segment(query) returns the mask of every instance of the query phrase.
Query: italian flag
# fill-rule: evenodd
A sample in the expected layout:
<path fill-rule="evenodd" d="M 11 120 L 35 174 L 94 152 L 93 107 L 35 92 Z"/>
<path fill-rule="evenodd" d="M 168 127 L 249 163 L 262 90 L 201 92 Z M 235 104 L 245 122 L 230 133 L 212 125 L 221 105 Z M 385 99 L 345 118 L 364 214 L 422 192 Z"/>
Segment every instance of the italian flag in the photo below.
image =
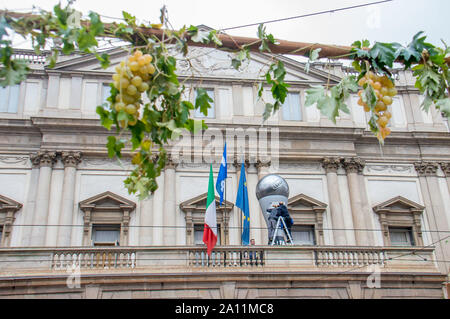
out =
<path fill-rule="evenodd" d="M 213 176 L 212 163 L 210 169 L 208 192 L 206 207 L 205 221 L 203 237 L 203 241 L 207 246 L 207 252 L 210 257 L 213 248 L 217 241 L 217 226 L 216 213 L 215 194 Z"/>

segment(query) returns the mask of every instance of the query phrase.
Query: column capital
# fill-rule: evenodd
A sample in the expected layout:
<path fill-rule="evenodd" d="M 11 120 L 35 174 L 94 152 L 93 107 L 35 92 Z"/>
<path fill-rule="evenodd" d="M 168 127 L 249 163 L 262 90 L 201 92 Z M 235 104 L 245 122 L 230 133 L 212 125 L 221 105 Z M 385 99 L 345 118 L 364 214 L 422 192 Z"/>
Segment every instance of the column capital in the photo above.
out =
<path fill-rule="evenodd" d="M 175 170 L 177 168 L 178 164 L 179 163 L 176 163 L 173 159 L 171 155 L 168 155 L 167 158 L 166 162 L 165 169 L 171 169 Z"/>
<path fill-rule="evenodd" d="M 423 162 L 418 162 L 414 163 L 414 166 L 419 176 L 436 176 L 437 170 L 439 167 L 438 163 L 433 162 L 429 162 L 421 161 Z"/>
<path fill-rule="evenodd" d="M 347 174 L 352 173 L 356 173 L 361 174 L 365 166 L 365 161 L 358 157 L 353 157 L 351 158 L 345 158 L 341 160 L 342 165 L 345 170 L 346 170 Z"/>
<path fill-rule="evenodd" d="M 336 173 L 340 165 L 340 159 L 336 157 L 326 157 L 322 159 L 322 167 L 325 169 L 326 173 L 331 173 L 329 172 Z"/>
<path fill-rule="evenodd" d="M 450 177 L 450 162 L 442 162 L 440 163 L 439 163 L 441 168 L 444 173 L 446 177 Z"/>
<path fill-rule="evenodd" d="M 254 165 L 259 172 L 262 169 L 267 168 L 271 166 L 271 161 L 269 160 L 270 161 L 266 161 L 262 162 L 259 158 L 254 164 Z"/>
<path fill-rule="evenodd" d="M 39 167 L 53 167 L 53 166 L 56 162 L 56 156 L 57 158 L 56 152 L 52 151 L 37 151 L 39 152 L 30 155 L 30 159 L 33 165 Z"/>
<path fill-rule="evenodd" d="M 242 162 L 235 157 L 233 161 L 233 165 L 236 169 L 240 169 Z M 250 162 L 249 159 L 245 159 L 244 161 L 244 165 L 247 170 L 250 166 Z"/>
<path fill-rule="evenodd" d="M 81 164 L 81 156 L 82 156 L 81 152 L 75 151 L 63 151 L 61 154 L 61 158 L 64 165 L 64 167 L 77 167 L 80 162 Z"/>

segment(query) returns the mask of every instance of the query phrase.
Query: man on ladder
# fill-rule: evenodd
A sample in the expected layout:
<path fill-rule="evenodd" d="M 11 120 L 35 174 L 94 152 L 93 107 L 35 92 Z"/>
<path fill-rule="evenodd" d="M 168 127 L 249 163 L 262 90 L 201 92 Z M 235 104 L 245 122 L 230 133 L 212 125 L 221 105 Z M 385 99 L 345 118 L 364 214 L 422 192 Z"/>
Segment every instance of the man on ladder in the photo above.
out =
<path fill-rule="evenodd" d="M 293 221 L 289 214 L 287 209 L 283 202 L 280 202 L 271 209 L 267 210 L 270 214 L 269 219 L 270 223 L 269 234 L 269 245 L 283 245 L 287 244 L 294 245 L 292 238 L 291 233 L 291 226 L 293 225 Z M 284 231 L 280 234 L 280 230 Z"/>

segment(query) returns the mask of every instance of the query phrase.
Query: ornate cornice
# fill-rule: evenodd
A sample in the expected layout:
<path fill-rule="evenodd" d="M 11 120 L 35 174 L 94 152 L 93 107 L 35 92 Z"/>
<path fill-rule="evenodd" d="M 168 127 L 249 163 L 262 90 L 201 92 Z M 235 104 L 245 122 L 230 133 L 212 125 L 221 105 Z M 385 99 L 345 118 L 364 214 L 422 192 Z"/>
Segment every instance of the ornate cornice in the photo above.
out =
<path fill-rule="evenodd" d="M 331 172 L 336 173 L 340 165 L 340 159 L 336 157 L 330 157 L 332 158 L 326 157 L 322 159 L 322 166 L 325 170 L 327 174 L 328 173 Z"/>
<path fill-rule="evenodd" d="M 417 162 L 413 164 L 419 176 L 436 176 L 437 171 L 439 167 L 438 163 L 430 162 Z"/>
<path fill-rule="evenodd" d="M 63 151 L 61 154 L 61 158 L 63 163 L 65 167 L 74 167 L 76 168 L 81 161 L 81 152 L 77 152 L 69 151 L 70 152 Z"/>
<path fill-rule="evenodd" d="M 37 153 L 31 154 L 30 155 L 30 159 L 33 165 L 33 166 L 42 167 L 54 167 L 52 166 L 56 163 L 57 157 L 56 152 L 50 151 L 38 151 Z"/>
<path fill-rule="evenodd" d="M 439 163 L 442 170 L 446 177 L 450 177 L 450 162 L 443 162 Z"/>
<path fill-rule="evenodd" d="M 365 166 L 365 161 L 358 157 L 354 157 L 352 158 L 345 158 L 341 160 L 342 165 L 345 170 L 346 170 L 347 174 L 352 173 L 356 173 L 361 174 Z"/>

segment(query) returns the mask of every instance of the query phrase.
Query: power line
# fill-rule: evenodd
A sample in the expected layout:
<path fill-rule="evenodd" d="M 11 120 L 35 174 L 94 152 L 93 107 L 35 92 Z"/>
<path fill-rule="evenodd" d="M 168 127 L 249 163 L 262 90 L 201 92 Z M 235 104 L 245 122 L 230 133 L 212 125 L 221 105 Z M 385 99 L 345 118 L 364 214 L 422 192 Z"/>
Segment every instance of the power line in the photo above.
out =
<path fill-rule="evenodd" d="M 296 19 L 307 17 L 320 15 L 328 13 L 332 13 L 342 11 L 358 8 L 370 6 L 394 1 L 395 0 L 383 0 L 385 1 L 380 1 L 369 3 L 340 8 L 323 11 L 317 12 L 301 15 L 285 18 L 276 19 L 267 21 L 249 24 L 238 26 L 220 29 L 219 31 L 222 31 L 235 29 L 248 27 L 252 26 L 256 26 L 262 24 L 266 24 Z"/>

